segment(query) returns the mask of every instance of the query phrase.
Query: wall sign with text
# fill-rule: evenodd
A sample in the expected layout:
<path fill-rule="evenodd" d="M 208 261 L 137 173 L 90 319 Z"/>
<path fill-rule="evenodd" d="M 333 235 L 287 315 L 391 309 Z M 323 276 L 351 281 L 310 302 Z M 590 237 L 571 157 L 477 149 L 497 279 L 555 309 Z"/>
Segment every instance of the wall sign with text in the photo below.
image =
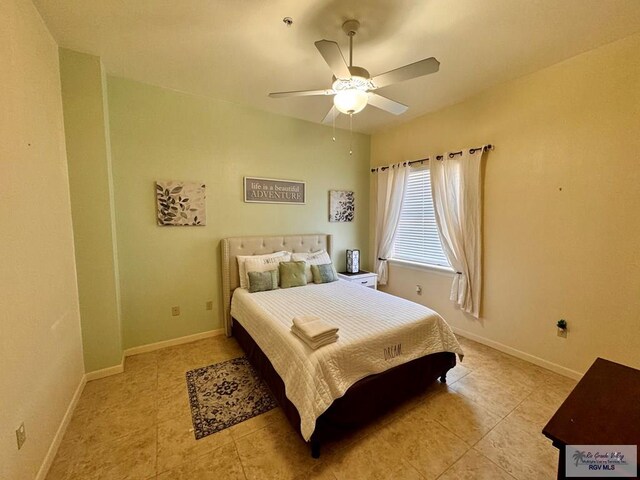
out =
<path fill-rule="evenodd" d="M 244 177 L 244 201 L 251 203 L 274 203 L 297 204 L 306 204 L 306 183 L 299 181 L 274 179 L 254 177 Z"/>

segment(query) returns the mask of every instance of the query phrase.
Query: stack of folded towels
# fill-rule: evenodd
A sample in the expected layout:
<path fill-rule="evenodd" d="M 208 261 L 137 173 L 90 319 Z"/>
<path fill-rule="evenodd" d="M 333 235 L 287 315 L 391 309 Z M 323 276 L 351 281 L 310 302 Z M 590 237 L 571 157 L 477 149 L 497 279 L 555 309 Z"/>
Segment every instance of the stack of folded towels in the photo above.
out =
<path fill-rule="evenodd" d="M 315 350 L 323 346 L 337 341 L 338 337 L 338 329 L 322 320 L 318 317 L 312 316 L 298 316 L 293 319 L 293 324 L 290 330 L 311 348 Z"/>

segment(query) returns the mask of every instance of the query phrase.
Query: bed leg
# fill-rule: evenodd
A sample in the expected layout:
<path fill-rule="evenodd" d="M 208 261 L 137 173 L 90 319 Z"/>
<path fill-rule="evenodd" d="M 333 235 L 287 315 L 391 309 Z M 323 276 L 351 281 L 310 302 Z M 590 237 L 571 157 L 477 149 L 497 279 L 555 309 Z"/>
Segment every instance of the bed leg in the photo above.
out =
<path fill-rule="evenodd" d="M 311 439 L 311 454 L 312 458 L 317 459 L 320 457 L 320 444 L 319 440 L 315 439 Z"/>
<path fill-rule="evenodd" d="M 442 383 L 446 383 L 446 378 L 447 372 L 443 373 L 439 378 L 439 381 Z"/>

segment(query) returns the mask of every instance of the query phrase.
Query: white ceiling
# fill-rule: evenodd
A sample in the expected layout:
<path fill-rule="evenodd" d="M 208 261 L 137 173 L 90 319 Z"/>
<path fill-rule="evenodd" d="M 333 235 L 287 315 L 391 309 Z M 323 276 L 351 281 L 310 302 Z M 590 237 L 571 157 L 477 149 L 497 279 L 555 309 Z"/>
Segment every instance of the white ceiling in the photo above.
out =
<path fill-rule="evenodd" d="M 640 31 L 640 0 L 227 0 L 33 0 L 60 46 L 101 56 L 109 74 L 128 78 L 189 93 L 220 99 L 315 122 L 321 121 L 331 105 L 331 97 L 267 98 L 268 92 L 328 88 L 331 81 L 331 72 L 314 46 L 315 41 L 323 38 L 338 41 L 347 57 L 348 42 L 340 27 L 347 18 L 358 18 L 362 28 L 355 39 L 354 64 L 364 67 L 375 75 L 433 55 L 441 62 L 440 73 L 380 89 L 379 93 L 410 106 L 409 110 L 399 118 L 369 106 L 354 118 L 354 130 L 372 132 L 457 102 L 493 85 L 527 74 L 598 46 Z M 294 25 L 288 28 L 281 20 L 286 16 L 293 17 Z M 342 116 L 336 125 L 346 127 L 346 118 Z"/>

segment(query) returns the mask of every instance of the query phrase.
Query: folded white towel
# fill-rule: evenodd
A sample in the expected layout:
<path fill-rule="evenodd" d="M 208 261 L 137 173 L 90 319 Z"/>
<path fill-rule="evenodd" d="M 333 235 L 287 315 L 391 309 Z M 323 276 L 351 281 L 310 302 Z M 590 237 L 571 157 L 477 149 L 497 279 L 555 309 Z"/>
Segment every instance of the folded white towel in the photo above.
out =
<path fill-rule="evenodd" d="M 320 320 L 320 317 L 311 315 L 302 315 L 293 318 L 293 324 L 299 327 L 300 326 L 307 323 L 318 320 Z"/>
<path fill-rule="evenodd" d="M 320 341 L 313 341 L 300 334 L 296 328 L 292 326 L 291 332 L 295 335 L 308 346 L 314 350 L 326 345 L 336 342 L 338 339 L 338 335 L 335 334 Z"/>
<path fill-rule="evenodd" d="M 316 341 L 325 337 L 328 336 L 337 334 L 339 329 L 324 321 L 317 317 L 295 317 L 293 320 L 293 325 L 297 330 L 297 332 L 312 341 Z"/>
<path fill-rule="evenodd" d="M 311 342 L 316 343 L 320 343 L 326 340 L 330 340 L 335 338 L 337 334 L 335 331 L 330 331 L 320 335 L 310 338 L 302 331 L 293 324 L 290 330 L 300 337 L 303 337 Z"/>

